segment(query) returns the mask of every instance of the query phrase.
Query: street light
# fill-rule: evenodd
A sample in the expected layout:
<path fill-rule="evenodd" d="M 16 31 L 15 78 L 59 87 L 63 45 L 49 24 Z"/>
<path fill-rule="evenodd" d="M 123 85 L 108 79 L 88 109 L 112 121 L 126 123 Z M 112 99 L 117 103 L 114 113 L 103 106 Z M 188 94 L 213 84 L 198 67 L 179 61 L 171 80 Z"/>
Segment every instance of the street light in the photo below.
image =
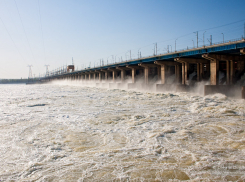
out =
<path fill-rule="evenodd" d="M 224 42 L 224 35 L 225 34 L 221 33 L 223 36 L 223 44 Z"/>

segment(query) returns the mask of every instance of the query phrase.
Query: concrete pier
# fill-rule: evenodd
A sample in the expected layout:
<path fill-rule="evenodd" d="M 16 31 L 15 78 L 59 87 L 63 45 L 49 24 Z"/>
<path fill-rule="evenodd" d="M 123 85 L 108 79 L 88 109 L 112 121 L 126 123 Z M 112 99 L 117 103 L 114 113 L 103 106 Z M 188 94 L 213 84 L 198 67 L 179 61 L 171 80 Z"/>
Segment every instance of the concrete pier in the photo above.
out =
<path fill-rule="evenodd" d="M 196 82 L 201 82 L 199 81 L 203 80 L 204 70 L 204 63 L 206 66 L 210 62 L 204 59 L 192 58 L 175 58 L 174 60 L 182 64 L 182 85 L 190 85 L 190 82 L 189 77 L 190 73 L 196 72 Z M 193 65 L 191 70 L 190 71 L 190 67 L 191 63 Z"/>
<path fill-rule="evenodd" d="M 109 88 L 112 89 L 118 89 L 118 85 L 115 83 L 109 83 Z"/>
<path fill-rule="evenodd" d="M 116 67 L 116 69 L 120 70 L 121 74 L 120 77 L 121 75 L 121 81 L 124 82 L 127 68 L 125 67 Z"/>
<path fill-rule="evenodd" d="M 101 68 L 101 72 L 104 72 L 104 80 L 106 80 L 107 82 L 108 78 L 108 72 L 110 71 L 102 69 Z"/>
<path fill-rule="evenodd" d="M 226 95 L 230 97 L 233 97 L 242 98 L 243 90 L 240 86 L 234 86 L 236 85 L 231 86 L 225 85 L 205 85 L 204 88 L 204 95 L 209 95 L 217 93 L 220 93 Z"/>
<path fill-rule="evenodd" d="M 127 68 L 131 69 L 131 73 L 132 83 L 136 83 L 136 77 L 135 79 L 136 74 L 136 70 L 139 69 L 139 66 L 132 66 L 126 65 Z"/>
<path fill-rule="evenodd" d="M 159 92 L 163 92 L 176 91 L 177 85 L 175 84 L 156 84 L 156 91 Z"/>
<path fill-rule="evenodd" d="M 148 84 L 149 82 L 149 67 L 152 65 L 148 64 L 141 63 L 137 65 L 139 65 L 139 66 L 144 68 L 144 80 L 145 84 Z"/>
<path fill-rule="evenodd" d="M 239 96 L 244 98 L 244 87 L 245 69 L 245 40 L 243 39 L 237 41 L 185 50 L 171 53 L 156 55 L 143 58 L 133 59 L 129 61 L 104 65 L 97 67 L 76 71 L 74 65 L 69 65 L 66 73 L 59 73 L 43 79 L 47 81 L 63 79 L 72 80 L 81 80 L 83 84 L 92 81 L 97 83 L 96 85 L 100 87 L 135 89 L 137 88 L 155 90 L 159 92 L 164 91 L 176 91 L 185 92 L 193 90 L 196 87 L 204 86 L 204 94 L 222 93 L 231 96 Z"/>
<path fill-rule="evenodd" d="M 242 89 L 242 99 L 245 99 L 245 86 L 243 86 Z"/>

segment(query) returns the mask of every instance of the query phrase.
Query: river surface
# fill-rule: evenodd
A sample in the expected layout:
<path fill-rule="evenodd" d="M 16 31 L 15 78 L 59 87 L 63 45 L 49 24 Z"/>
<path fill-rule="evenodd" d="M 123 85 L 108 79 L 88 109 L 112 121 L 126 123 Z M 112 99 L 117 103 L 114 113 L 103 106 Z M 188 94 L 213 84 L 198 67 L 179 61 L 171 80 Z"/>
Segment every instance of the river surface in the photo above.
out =
<path fill-rule="evenodd" d="M 183 180 L 196 181 L 245 181 L 245 100 L 229 98 L 220 94 L 205 96 L 187 93 L 158 93 L 133 90 L 124 90 L 90 87 L 86 87 L 79 84 L 56 84 L 45 85 L 0 85 L 0 181 L 99 181 L 179 181 Z"/>

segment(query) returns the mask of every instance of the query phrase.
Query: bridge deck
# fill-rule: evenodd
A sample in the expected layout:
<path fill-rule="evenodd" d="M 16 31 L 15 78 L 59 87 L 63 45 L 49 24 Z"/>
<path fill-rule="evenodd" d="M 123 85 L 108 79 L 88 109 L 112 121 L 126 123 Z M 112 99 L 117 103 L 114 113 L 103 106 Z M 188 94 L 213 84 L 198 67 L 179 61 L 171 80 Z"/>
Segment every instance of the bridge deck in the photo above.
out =
<path fill-rule="evenodd" d="M 189 57 L 190 58 L 202 58 L 202 54 L 208 53 L 229 54 L 240 54 L 240 49 L 245 48 L 245 41 L 243 38 L 243 40 L 219 44 L 191 49 L 184 50 L 176 52 L 166 53 L 168 54 L 163 54 L 147 57 L 132 60 L 110 64 L 102 66 L 80 70 L 63 74 L 66 75 L 75 74 L 80 73 L 99 70 L 104 69 L 119 67 L 124 67 L 128 65 L 137 65 L 141 63 L 153 63 L 158 60 L 174 61 L 175 58 Z"/>

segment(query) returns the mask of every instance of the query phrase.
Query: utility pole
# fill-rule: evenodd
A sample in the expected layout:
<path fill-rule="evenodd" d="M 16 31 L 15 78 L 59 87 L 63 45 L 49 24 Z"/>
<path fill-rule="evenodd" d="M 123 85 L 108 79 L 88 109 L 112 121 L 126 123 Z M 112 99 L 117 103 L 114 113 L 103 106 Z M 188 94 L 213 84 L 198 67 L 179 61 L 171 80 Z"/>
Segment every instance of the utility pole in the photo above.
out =
<path fill-rule="evenodd" d="M 32 75 L 32 68 L 31 70 L 32 65 L 28 65 L 29 69 L 29 74 L 28 79 L 32 79 L 33 78 Z"/>
<path fill-rule="evenodd" d="M 49 65 L 45 65 L 46 69 L 46 77 L 49 76 L 49 68 L 48 70 Z"/>
<path fill-rule="evenodd" d="M 197 49 L 198 47 L 198 30 L 197 32 Z"/>
<path fill-rule="evenodd" d="M 225 34 L 221 33 L 223 36 L 223 44 L 224 42 L 224 35 Z"/>
<path fill-rule="evenodd" d="M 245 22 L 244 25 L 244 29 L 243 40 L 245 37 Z"/>
<path fill-rule="evenodd" d="M 157 54 L 157 43 L 155 44 L 156 48 L 156 56 Z"/>
<path fill-rule="evenodd" d="M 203 46 L 205 46 L 205 39 L 204 35 L 206 31 L 203 33 Z"/>
<path fill-rule="evenodd" d="M 198 47 L 198 31 L 194 32 L 192 32 L 196 34 L 197 38 L 197 49 Z"/>
<path fill-rule="evenodd" d="M 212 44 L 212 35 L 210 35 L 210 40 L 206 39 L 210 42 L 210 47 Z"/>
<path fill-rule="evenodd" d="M 176 42 L 177 38 L 175 41 L 175 53 L 176 51 Z"/>

